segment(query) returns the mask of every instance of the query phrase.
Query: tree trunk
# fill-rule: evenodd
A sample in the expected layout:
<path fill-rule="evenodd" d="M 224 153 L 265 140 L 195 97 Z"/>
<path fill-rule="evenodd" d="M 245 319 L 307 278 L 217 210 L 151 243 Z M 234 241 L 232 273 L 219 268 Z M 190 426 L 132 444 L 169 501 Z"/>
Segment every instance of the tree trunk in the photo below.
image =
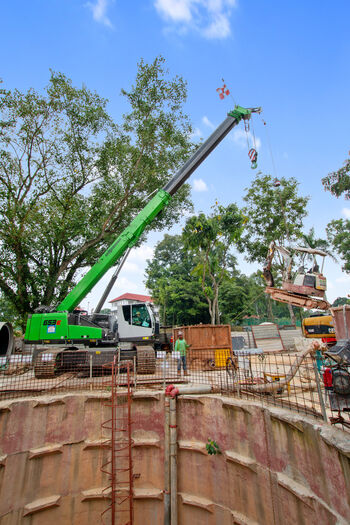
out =
<path fill-rule="evenodd" d="M 292 325 L 296 325 L 296 321 L 295 314 L 293 308 L 294 307 L 290 304 L 288 304 L 288 308 L 289 312 Z"/>
<path fill-rule="evenodd" d="M 267 305 L 268 317 L 273 323 L 274 321 L 274 317 L 272 309 L 272 301 L 270 295 L 267 295 Z"/>
<path fill-rule="evenodd" d="M 212 303 L 211 309 L 210 307 L 209 310 L 211 317 L 211 324 L 213 325 L 217 324 L 215 322 L 216 316 L 216 312 L 215 307 Z"/>

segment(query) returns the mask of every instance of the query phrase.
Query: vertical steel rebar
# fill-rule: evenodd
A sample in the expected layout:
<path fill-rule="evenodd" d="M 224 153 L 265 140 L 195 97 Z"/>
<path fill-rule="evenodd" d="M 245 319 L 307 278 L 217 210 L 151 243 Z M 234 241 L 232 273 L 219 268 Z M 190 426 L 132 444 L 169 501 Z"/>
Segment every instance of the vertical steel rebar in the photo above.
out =
<path fill-rule="evenodd" d="M 134 387 L 136 391 L 137 385 L 137 367 L 136 356 L 134 356 L 133 361 L 133 367 L 134 383 Z"/>
<path fill-rule="evenodd" d="M 164 351 L 163 366 L 163 391 L 165 391 L 166 385 L 166 351 Z"/>
<path fill-rule="evenodd" d="M 176 397 L 170 399 L 170 466 L 170 481 L 171 503 L 171 525 L 177 525 L 177 458 L 177 441 L 176 408 Z"/>
<path fill-rule="evenodd" d="M 169 410 L 170 406 L 169 399 L 166 395 L 164 401 L 165 408 L 164 429 L 164 525 L 170 525 L 170 462 L 169 464 L 170 456 L 170 429 Z"/>
<path fill-rule="evenodd" d="M 320 380 L 316 362 L 314 357 L 312 357 L 312 361 L 314 370 L 317 388 L 318 395 L 321 409 L 322 416 L 325 422 L 327 422 L 328 421 L 327 416 L 325 405 L 321 389 Z"/>
<path fill-rule="evenodd" d="M 127 369 L 127 374 L 128 396 L 128 417 L 127 421 L 128 433 L 128 437 L 129 471 L 129 509 L 130 519 L 129 524 L 133 525 L 133 475 L 132 452 L 132 439 L 131 416 L 131 399 L 130 376 L 130 365 L 128 362 Z"/>
<path fill-rule="evenodd" d="M 116 414 L 116 391 L 115 372 L 116 370 L 115 357 L 112 366 L 112 376 L 111 399 L 111 462 L 111 525 L 115 525 L 115 516 L 116 494 L 116 483 L 115 460 L 115 446 Z"/>
<path fill-rule="evenodd" d="M 131 379 L 130 367 L 133 365 L 129 362 L 123 365 L 123 370 L 126 371 L 126 379 L 127 387 L 126 391 L 118 392 L 118 379 L 120 367 L 117 363 L 117 357 L 116 355 L 112 364 L 107 366 L 111 372 L 111 398 L 106 404 L 111 410 L 111 417 L 101 425 L 109 434 L 107 439 L 104 443 L 104 448 L 110 451 L 110 456 L 106 463 L 102 464 L 101 471 L 108 475 L 109 485 L 104 491 L 107 494 L 110 490 L 110 502 L 107 508 L 101 514 L 102 521 L 105 525 L 104 514 L 111 513 L 110 521 L 111 525 L 116 525 L 116 523 L 126 525 L 133 525 L 133 486 L 132 439 L 131 402 L 132 402 Z M 121 521 L 121 516 L 126 516 L 125 521 Z"/>

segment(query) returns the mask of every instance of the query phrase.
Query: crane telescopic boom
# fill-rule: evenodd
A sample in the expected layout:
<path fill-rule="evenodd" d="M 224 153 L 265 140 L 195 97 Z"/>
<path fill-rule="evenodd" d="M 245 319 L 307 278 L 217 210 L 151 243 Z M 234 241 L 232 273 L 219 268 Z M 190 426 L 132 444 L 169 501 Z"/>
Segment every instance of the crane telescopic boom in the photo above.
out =
<path fill-rule="evenodd" d="M 115 265 L 117 261 L 121 258 L 127 249 L 132 247 L 139 239 L 146 227 L 159 213 L 168 203 L 171 198 L 205 159 L 216 147 L 223 139 L 242 119 L 249 120 L 252 113 L 260 113 L 262 108 L 244 108 L 240 106 L 235 106 L 234 110 L 228 113 L 226 118 L 210 136 L 199 147 L 178 171 L 170 181 L 161 189 L 156 194 L 105 252 L 98 261 L 57 307 L 56 311 L 61 312 L 65 311 L 72 312 L 80 303 L 109 269 Z"/>

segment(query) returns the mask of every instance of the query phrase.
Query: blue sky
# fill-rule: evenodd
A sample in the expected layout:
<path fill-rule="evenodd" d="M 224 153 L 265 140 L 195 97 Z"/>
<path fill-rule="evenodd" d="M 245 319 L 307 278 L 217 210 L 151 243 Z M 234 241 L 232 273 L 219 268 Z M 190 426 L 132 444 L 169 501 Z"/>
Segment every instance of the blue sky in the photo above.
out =
<path fill-rule="evenodd" d="M 188 100 L 185 108 L 198 135 L 204 138 L 224 119 L 226 113 L 234 105 L 231 97 L 221 101 L 216 92 L 223 77 L 235 100 L 242 106 L 263 106 L 278 177 L 296 177 L 300 184 L 300 193 L 311 197 L 304 229 L 314 226 L 319 236 L 325 236 L 325 226 L 331 219 L 350 216 L 350 202 L 335 198 L 323 190 L 321 178 L 342 166 L 350 148 L 349 66 L 350 44 L 348 25 L 350 14 L 350 2 L 343 0 L 331 3 L 321 0 L 297 1 L 219 0 L 148 0 L 129 2 L 118 0 L 49 0 L 14 1 L 3 0 L 1 7 L 0 60 L 0 75 L 6 87 L 25 90 L 32 86 L 39 91 L 47 84 L 50 68 L 65 73 L 77 86 L 83 83 L 109 100 L 109 111 L 118 122 L 124 109 L 120 89 L 129 87 L 135 77 L 136 65 L 141 57 L 150 62 L 159 54 L 165 56 L 171 75 L 180 74 L 188 81 Z M 242 128 L 235 129 L 191 178 L 192 195 L 196 210 L 208 211 L 217 198 L 223 205 L 233 201 L 241 204 L 244 191 L 253 178 Z M 152 256 L 152 247 L 163 235 L 154 234 L 137 253 L 131 254 L 111 295 L 127 292 L 144 292 L 143 259 Z M 341 273 L 340 266 L 327 261 L 326 270 L 329 281 L 328 297 L 332 300 L 349 292 L 350 277 Z M 255 119 L 254 129 L 261 145 L 259 149 L 259 168 L 265 173 L 272 173 L 273 169 L 265 130 L 260 119 Z M 106 282 L 107 276 L 85 301 L 85 305 L 93 306 Z M 257 265 L 247 265 L 241 260 L 241 271 L 256 271 Z M 180 225 L 171 232 L 180 231 Z"/>

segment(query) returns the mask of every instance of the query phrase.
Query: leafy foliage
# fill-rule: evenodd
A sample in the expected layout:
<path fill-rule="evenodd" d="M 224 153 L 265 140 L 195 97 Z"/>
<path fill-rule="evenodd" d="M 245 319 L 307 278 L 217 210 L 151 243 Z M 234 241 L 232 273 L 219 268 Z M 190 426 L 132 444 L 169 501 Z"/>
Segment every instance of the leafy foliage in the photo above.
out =
<path fill-rule="evenodd" d="M 206 449 L 209 455 L 217 455 L 222 453 L 219 446 L 215 440 L 211 440 L 209 437 L 208 440 L 206 444 Z"/>
<path fill-rule="evenodd" d="M 326 190 L 331 192 L 334 196 L 338 197 L 342 195 L 348 200 L 350 197 L 350 158 L 344 162 L 344 166 L 335 172 L 331 172 L 328 176 L 322 179 L 322 183 L 325 189 Z"/>
<path fill-rule="evenodd" d="M 294 241 L 301 236 L 303 220 L 307 213 L 306 208 L 309 198 L 298 196 L 298 182 L 294 179 L 280 178 L 280 187 L 276 188 L 270 175 L 258 175 L 246 192 L 244 200 L 247 204 L 243 209 L 244 214 L 249 218 L 241 244 L 241 248 L 247 250 L 247 259 L 251 262 L 264 263 L 271 240 L 283 246 Z"/>
<path fill-rule="evenodd" d="M 189 155 L 194 147 L 189 140 L 191 125 L 181 109 L 186 97 L 186 84 L 179 76 L 170 80 L 162 57 L 158 57 L 150 64 L 139 62 L 135 85 L 121 92 L 131 108 L 118 126 L 106 112 L 107 101 L 85 87 L 77 88 L 62 74 L 53 72 L 43 95 L 31 89 L 26 93 L 1 89 L 0 97 L 0 289 L 22 320 L 40 304 L 57 304 L 74 285 L 84 269 L 94 264 L 106 248 L 123 230 L 144 206 L 149 194 L 163 186 Z M 151 229 L 159 229 L 171 226 L 185 210 L 191 209 L 189 186 L 185 185 L 172 200 L 170 205 L 152 222 Z"/>
<path fill-rule="evenodd" d="M 350 302 L 349 298 L 345 297 L 339 297 L 333 302 L 332 307 L 344 306 L 342 305 L 350 304 Z"/>
<path fill-rule="evenodd" d="M 216 203 L 212 214 L 208 216 L 201 212 L 198 216 L 190 217 L 187 221 L 183 231 L 183 237 L 185 246 L 198 261 L 192 273 L 193 275 L 197 276 L 201 284 L 202 289 L 207 301 L 212 324 L 220 324 L 219 302 L 218 304 L 220 286 L 223 281 L 228 275 L 228 266 L 234 264 L 234 259 L 229 253 L 234 243 L 240 239 L 246 219 L 242 213 L 235 204 L 231 204 L 225 207 Z"/>
<path fill-rule="evenodd" d="M 341 257 L 344 263 L 342 269 L 349 273 L 350 271 L 350 220 L 346 219 L 337 219 L 339 220 L 334 220 L 329 223 L 326 228 L 327 236 L 334 249 Z"/>
<path fill-rule="evenodd" d="M 161 323 L 165 325 L 184 325 L 210 322 L 208 306 L 198 275 L 195 269 L 200 259 L 185 248 L 183 236 L 171 236 L 167 234 L 156 246 L 154 257 L 147 265 L 146 272 L 147 279 L 145 283 L 156 303 L 160 308 Z M 264 293 L 265 285 L 259 272 L 250 276 L 239 273 L 236 269 L 234 256 L 229 255 L 229 263 L 223 280 L 219 287 L 218 306 L 222 323 L 237 324 L 243 324 L 252 316 L 262 320 L 283 319 L 288 316 L 288 308 L 284 303 L 272 302 L 272 318 L 268 306 L 267 299 Z"/>
<path fill-rule="evenodd" d="M 313 226 L 307 234 L 303 233 L 301 237 L 303 242 L 303 246 L 309 248 L 322 250 L 324 252 L 336 262 L 336 258 L 335 258 L 332 250 L 331 249 L 329 241 L 327 239 L 317 238 Z"/>
<path fill-rule="evenodd" d="M 150 291 L 153 298 L 160 308 L 161 321 L 163 325 L 179 325 L 196 324 L 201 322 L 206 323 L 209 321 L 209 317 L 206 302 L 198 280 L 193 278 L 191 274 L 195 266 L 196 262 L 184 247 L 182 236 L 171 236 L 166 234 L 163 240 L 158 243 L 155 249 L 154 259 L 148 262 L 146 269 L 147 278 L 145 284 Z"/>

